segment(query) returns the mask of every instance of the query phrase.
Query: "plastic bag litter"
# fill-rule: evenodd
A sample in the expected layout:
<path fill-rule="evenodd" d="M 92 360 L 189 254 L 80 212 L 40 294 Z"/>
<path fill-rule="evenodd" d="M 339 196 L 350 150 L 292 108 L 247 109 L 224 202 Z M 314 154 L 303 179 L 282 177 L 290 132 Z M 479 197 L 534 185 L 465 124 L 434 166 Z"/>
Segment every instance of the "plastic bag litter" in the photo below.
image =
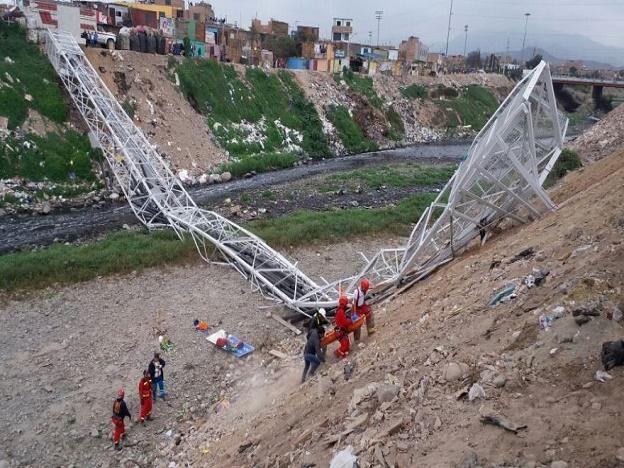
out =
<path fill-rule="evenodd" d="M 613 378 L 610 374 L 606 372 L 601 370 L 597 370 L 594 377 L 595 380 L 603 383 L 609 380 L 613 379 Z"/>
<path fill-rule="evenodd" d="M 544 314 L 540 315 L 539 320 L 539 324 L 540 328 L 544 330 L 548 330 L 552 325 L 555 320 L 560 318 L 565 315 L 565 307 L 559 306 L 554 308 L 550 314 Z"/>
<path fill-rule="evenodd" d="M 489 306 L 495 306 L 499 303 L 503 303 L 508 301 L 516 297 L 516 293 L 517 283 L 510 283 L 502 289 L 496 292 L 489 302 Z"/>
<path fill-rule="evenodd" d="M 474 383 L 470 389 L 468 393 L 468 397 L 469 401 L 472 401 L 478 398 L 485 398 L 485 394 L 484 390 L 479 384 L 475 383 Z"/>
<path fill-rule="evenodd" d="M 357 468 L 357 457 L 352 453 L 353 449 L 350 445 L 344 449 L 336 453 L 332 459 L 330 464 L 330 468 Z"/>

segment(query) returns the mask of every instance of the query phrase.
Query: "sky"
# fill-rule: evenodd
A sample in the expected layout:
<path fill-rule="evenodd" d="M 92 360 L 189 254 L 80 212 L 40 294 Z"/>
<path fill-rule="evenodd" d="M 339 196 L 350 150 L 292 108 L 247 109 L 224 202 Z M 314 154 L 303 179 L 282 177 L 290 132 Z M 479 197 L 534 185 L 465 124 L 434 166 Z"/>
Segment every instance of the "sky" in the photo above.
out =
<path fill-rule="evenodd" d="M 287 21 L 292 29 L 298 24 L 319 26 L 323 37 L 329 37 L 333 17 L 353 18 L 354 33 L 353 42 L 368 43 L 370 31 L 373 45 L 377 43 L 377 22 L 374 11 L 383 10 L 383 17 L 380 24 L 380 43 L 397 45 L 403 39 L 411 35 L 418 36 L 427 44 L 437 44 L 437 49 L 445 46 L 451 0 L 208 0 L 212 4 L 218 18 L 227 16 L 228 22 L 237 22 L 248 29 L 252 18 L 256 16 L 264 22 L 271 18 Z M 468 25 L 468 48 L 483 48 L 483 44 L 470 45 L 471 32 L 482 39 L 488 35 L 509 37 L 510 50 L 520 50 L 522 43 L 525 24 L 525 13 L 529 13 L 526 46 L 539 46 L 540 41 L 547 38 L 552 39 L 567 33 L 581 34 L 603 44 L 620 47 L 624 45 L 624 0 L 454 0 L 451 24 L 451 38 L 464 35 L 464 25 Z"/>

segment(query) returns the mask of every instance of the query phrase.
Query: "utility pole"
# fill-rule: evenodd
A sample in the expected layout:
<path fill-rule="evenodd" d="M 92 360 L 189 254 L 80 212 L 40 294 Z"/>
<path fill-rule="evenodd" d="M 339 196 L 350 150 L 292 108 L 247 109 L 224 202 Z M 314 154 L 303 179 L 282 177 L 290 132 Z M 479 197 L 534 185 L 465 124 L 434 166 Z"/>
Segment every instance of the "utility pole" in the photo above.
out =
<path fill-rule="evenodd" d="M 510 49 L 509 42 L 509 38 L 508 36 L 506 43 L 506 56 L 509 57 L 509 47 Z"/>
<path fill-rule="evenodd" d="M 525 24 L 523 42 L 522 41 L 521 59 L 525 58 L 524 57 L 524 51 L 526 39 L 527 31 L 528 21 L 530 14 L 528 12 L 524 14 L 525 18 Z"/>
<path fill-rule="evenodd" d="M 451 21 L 453 6 L 453 0 L 451 0 L 451 3 L 449 12 L 448 29 L 447 34 L 446 45 L 445 56 L 448 57 L 448 50 L 449 40 L 451 28 Z"/>
<path fill-rule="evenodd" d="M 372 31 L 369 31 L 368 34 L 368 45 L 371 46 L 372 46 L 372 33 L 373 35 Z"/>
<path fill-rule="evenodd" d="M 467 41 L 468 29 L 468 25 L 465 25 L 464 28 L 465 36 L 464 53 L 464 57 L 466 57 L 467 47 Z"/>
<path fill-rule="evenodd" d="M 377 36 L 377 47 L 379 47 L 380 41 L 380 22 L 384 13 L 383 10 L 377 10 L 379 11 L 375 11 L 375 19 L 376 17 L 378 23 Z"/>

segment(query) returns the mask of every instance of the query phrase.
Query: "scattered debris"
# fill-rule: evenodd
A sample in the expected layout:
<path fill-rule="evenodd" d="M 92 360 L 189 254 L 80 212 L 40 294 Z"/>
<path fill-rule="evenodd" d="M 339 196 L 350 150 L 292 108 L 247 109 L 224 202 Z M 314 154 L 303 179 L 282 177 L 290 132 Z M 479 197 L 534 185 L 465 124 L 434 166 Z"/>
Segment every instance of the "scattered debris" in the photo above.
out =
<path fill-rule="evenodd" d="M 550 329 L 554 321 L 564 316 L 565 314 L 565 308 L 562 306 L 556 306 L 550 314 L 543 314 L 538 318 L 539 322 L 540 328 L 546 331 Z"/>
<path fill-rule="evenodd" d="M 279 323 L 293 332 L 297 336 L 301 334 L 302 332 L 301 330 L 294 326 L 290 323 L 278 316 L 274 314 L 271 314 L 271 318 L 272 318 Z"/>
<path fill-rule="evenodd" d="M 513 283 L 510 283 L 502 289 L 496 292 L 489 302 L 489 306 L 493 307 L 500 303 L 504 303 L 516 297 L 516 292 L 517 284 Z"/>
<path fill-rule="evenodd" d="M 508 431 L 512 432 L 516 434 L 521 430 L 528 428 L 526 425 L 518 425 L 503 418 L 497 415 L 493 414 L 489 414 L 487 415 L 481 415 L 480 421 L 484 424 L 489 424 L 498 426 Z"/>
<path fill-rule="evenodd" d="M 509 260 L 510 264 L 518 261 L 521 260 L 530 258 L 534 256 L 535 252 L 533 247 L 530 247 L 523 250 Z"/>
<path fill-rule="evenodd" d="M 595 380 L 603 383 L 614 378 L 607 372 L 601 370 L 597 370 L 594 377 Z"/>
<path fill-rule="evenodd" d="M 274 349 L 272 349 L 268 351 L 268 355 L 269 354 L 277 358 L 284 360 L 288 358 L 288 355 L 284 353 Z"/>
<path fill-rule="evenodd" d="M 624 340 L 618 340 L 616 341 L 607 341 L 602 344 L 601 360 L 603 364 L 605 371 L 609 371 L 611 369 L 616 366 L 620 366 L 624 364 Z"/>
<path fill-rule="evenodd" d="M 484 390 L 478 383 L 474 383 L 471 387 L 468 393 L 468 397 L 469 401 L 473 401 L 473 400 L 486 397 Z"/>

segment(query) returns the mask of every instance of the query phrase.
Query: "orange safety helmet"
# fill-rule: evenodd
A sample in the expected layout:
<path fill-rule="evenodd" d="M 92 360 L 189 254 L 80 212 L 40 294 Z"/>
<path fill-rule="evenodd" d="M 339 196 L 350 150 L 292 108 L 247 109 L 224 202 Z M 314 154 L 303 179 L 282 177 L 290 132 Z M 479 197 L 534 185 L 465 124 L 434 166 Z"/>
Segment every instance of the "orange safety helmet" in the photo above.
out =
<path fill-rule="evenodd" d="M 118 398 L 122 398 L 123 400 L 125 393 L 125 392 L 123 388 L 120 388 L 117 393 Z"/>
<path fill-rule="evenodd" d="M 370 283 L 368 279 L 364 278 L 363 280 L 362 278 L 360 285 L 361 289 L 365 292 L 370 288 Z"/>
<path fill-rule="evenodd" d="M 348 304 L 348 297 L 344 295 L 341 295 L 338 302 L 340 306 L 347 306 Z"/>

